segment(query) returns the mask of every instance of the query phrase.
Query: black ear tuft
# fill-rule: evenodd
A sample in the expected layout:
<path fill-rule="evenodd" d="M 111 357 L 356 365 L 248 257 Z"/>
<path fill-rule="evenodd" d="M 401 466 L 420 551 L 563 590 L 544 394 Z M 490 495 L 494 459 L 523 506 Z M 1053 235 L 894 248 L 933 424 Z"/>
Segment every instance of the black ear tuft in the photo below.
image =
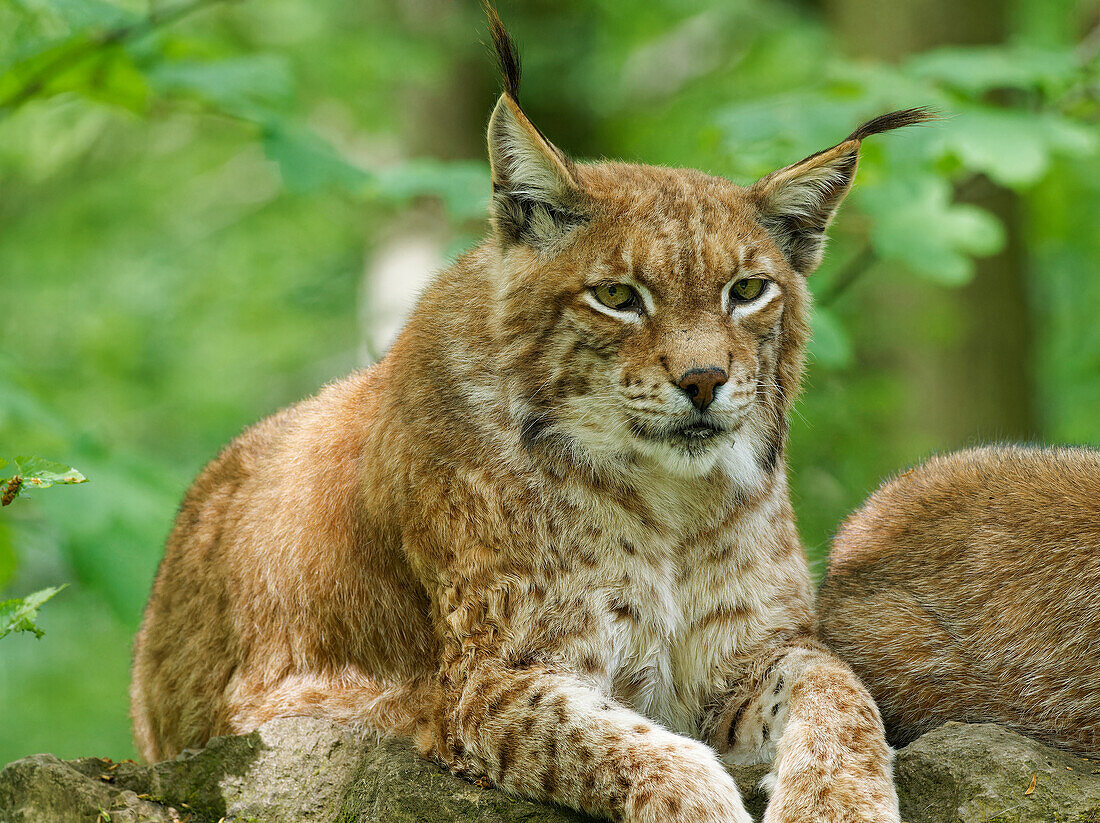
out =
<path fill-rule="evenodd" d="M 794 269 L 804 274 L 810 274 L 820 263 L 825 241 L 825 231 L 852 184 L 857 166 L 861 141 L 871 135 L 908 126 L 935 121 L 940 116 L 936 111 L 926 108 L 911 108 L 882 115 L 863 124 L 841 143 L 764 177 L 751 188 L 759 203 L 759 219 L 777 241 Z"/>
<path fill-rule="evenodd" d="M 519 90 L 521 75 L 521 68 L 516 45 L 504 27 L 496 10 L 489 0 L 484 0 L 483 7 L 488 19 L 489 27 L 504 87 L 504 92 L 515 101 L 519 103 Z"/>
<path fill-rule="evenodd" d="M 519 105 L 520 64 L 515 44 L 504 28 L 490 0 L 483 1 L 504 87 L 490 118 L 487 136 L 493 191 L 489 212 L 495 229 L 504 243 L 522 243 L 544 250 L 555 250 L 580 225 L 586 222 L 586 200 L 575 174 L 575 166 L 529 119 Z"/>
<path fill-rule="evenodd" d="M 926 123 L 941 119 L 940 113 L 933 109 L 925 107 L 918 107 L 888 113 L 877 117 L 859 126 L 845 141 L 860 140 L 872 135 L 904 127 Z"/>

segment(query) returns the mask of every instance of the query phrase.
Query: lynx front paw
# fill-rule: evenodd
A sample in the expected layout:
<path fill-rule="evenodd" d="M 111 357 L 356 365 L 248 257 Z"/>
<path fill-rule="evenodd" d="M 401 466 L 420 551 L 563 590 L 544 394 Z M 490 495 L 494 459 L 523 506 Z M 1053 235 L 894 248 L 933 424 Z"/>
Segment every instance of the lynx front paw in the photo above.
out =
<path fill-rule="evenodd" d="M 664 763 L 648 763 L 635 779 L 627 807 L 627 819 L 632 823 L 752 823 L 752 818 L 744 808 L 737 785 L 723 767 L 712 749 L 696 742 L 678 739 L 676 745 L 664 747 L 670 758 Z"/>
<path fill-rule="evenodd" d="M 771 798 L 762 823 L 900 823 L 897 798 L 891 775 L 891 755 L 881 738 L 874 739 L 855 723 L 843 729 L 829 728 L 826 717 L 816 721 L 799 717 L 797 705 L 780 743 L 778 760 L 769 777 Z"/>
<path fill-rule="evenodd" d="M 865 800 L 853 799 L 851 805 L 829 801 L 823 804 L 811 803 L 804 798 L 793 802 L 771 802 L 766 811 L 762 823 L 901 823 L 896 803 L 884 802 L 878 803 Z"/>

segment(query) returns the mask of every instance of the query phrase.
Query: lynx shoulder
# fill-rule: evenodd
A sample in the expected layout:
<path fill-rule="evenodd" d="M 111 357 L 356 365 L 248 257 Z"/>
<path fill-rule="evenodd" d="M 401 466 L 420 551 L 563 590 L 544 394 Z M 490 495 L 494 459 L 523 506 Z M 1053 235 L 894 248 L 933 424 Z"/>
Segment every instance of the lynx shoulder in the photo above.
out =
<path fill-rule="evenodd" d="M 814 639 L 811 580 L 797 536 L 786 484 L 787 412 L 798 393 L 808 332 L 809 294 L 805 280 L 820 261 L 826 228 L 852 183 L 863 138 L 924 120 L 928 113 L 911 109 L 872 120 L 840 143 L 743 187 L 696 171 L 617 163 L 577 163 L 552 144 L 519 107 L 519 61 L 497 18 L 490 14 L 505 86 L 489 121 L 492 233 L 431 283 L 385 360 L 246 432 L 209 465 L 188 493 L 172 531 L 135 646 L 132 704 L 136 739 L 145 758 L 160 759 L 221 733 L 247 731 L 273 717 L 298 713 L 334 718 L 357 730 L 410 735 L 423 753 L 458 773 L 488 778 L 507 791 L 631 823 L 749 823 L 737 789 L 720 760 L 773 762 L 768 822 L 899 820 L 879 713 L 853 674 Z"/>
<path fill-rule="evenodd" d="M 947 720 L 997 722 L 1080 754 L 1100 755 L 1100 477 L 1100 451 L 1083 448 L 1031 448 L 998 445 L 940 456 L 885 483 L 839 530 L 819 599 L 821 637 L 856 671 L 878 701 L 892 742 L 899 745 Z"/>

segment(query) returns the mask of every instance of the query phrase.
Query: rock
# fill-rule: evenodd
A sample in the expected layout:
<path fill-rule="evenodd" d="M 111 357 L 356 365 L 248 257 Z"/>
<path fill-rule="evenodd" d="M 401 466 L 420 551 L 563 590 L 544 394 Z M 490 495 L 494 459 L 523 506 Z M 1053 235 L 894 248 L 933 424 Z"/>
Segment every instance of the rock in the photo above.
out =
<path fill-rule="evenodd" d="M 149 765 L 89 758 L 65 762 L 49 755 L 36 755 L 9 764 L 0 774 L 0 823 L 161 823 L 165 821 L 264 823 L 395 823 L 467 821 L 474 823 L 581 823 L 589 819 L 572 811 L 535 804 L 464 781 L 417 757 L 405 741 L 394 739 L 369 742 L 356 741 L 336 724 L 310 718 L 288 718 L 271 722 L 250 735 L 217 738 L 201 751 L 187 751 L 172 761 Z M 898 752 L 897 769 L 903 818 L 908 823 L 1100 823 L 1100 765 L 1059 752 L 995 726 L 948 724 Z M 751 813 L 759 819 L 766 799 L 757 787 L 767 767 L 734 768 Z M 1037 775 L 1035 791 L 1025 796 L 1032 774 Z"/>
<path fill-rule="evenodd" d="M 993 724 L 967 724 L 950 722 L 920 738 L 898 752 L 895 769 L 902 819 L 912 823 L 1100 823 L 1100 762 L 1077 757 L 1046 746 Z M 1034 776 L 1034 789 L 1028 794 Z"/>
<path fill-rule="evenodd" d="M 147 766 L 91 758 L 65 762 L 44 754 L 13 762 L 0 773 L 0 823 L 89 823 L 105 812 L 112 822 L 188 820 L 197 823 L 215 823 L 223 818 L 244 823 L 384 823 L 467 821 L 474 823 L 582 823 L 590 818 L 571 811 L 532 803 L 463 780 L 418 757 L 404 740 L 356 741 L 335 723 L 309 718 L 289 718 L 272 721 L 250 735 L 215 738 L 201 751 L 188 751 L 173 760 Z M 761 814 L 766 797 L 756 788 L 767 768 L 754 766 L 737 770 L 748 801 Z"/>
<path fill-rule="evenodd" d="M 157 823 L 181 819 L 164 806 L 139 797 L 134 791 L 123 789 L 110 782 L 110 763 L 106 761 L 77 761 L 82 764 L 99 763 L 99 772 L 79 769 L 50 755 L 36 755 L 9 764 L 0 774 L 0 822 L 5 823 L 25 823 L 109 820 L 113 823 Z"/>

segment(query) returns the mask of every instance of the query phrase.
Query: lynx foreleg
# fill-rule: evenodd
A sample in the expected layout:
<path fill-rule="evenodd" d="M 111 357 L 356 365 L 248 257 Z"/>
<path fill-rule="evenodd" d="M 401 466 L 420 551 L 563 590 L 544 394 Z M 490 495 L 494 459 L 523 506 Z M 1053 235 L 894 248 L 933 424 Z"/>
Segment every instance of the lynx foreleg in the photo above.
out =
<path fill-rule="evenodd" d="M 598 690 L 569 675 L 538 669 L 518 670 L 485 663 L 444 694 L 436 724 L 417 735 L 421 749 L 447 763 L 454 771 L 471 776 L 486 775 L 502 789 L 533 799 L 558 803 L 595 815 L 629 823 L 751 823 L 736 786 L 712 749 L 697 741 L 674 734 L 603 696 Z"/>
<path fill-rule="evenodd" d="M 772 796 L 763 823 L 896 823 L 900 820 L 892 773 L 892 752 L 886 743 L 881 717 L 870 695 L 847 666 L 829 652 L 818 648 L 793 648 L 769 666 L 755 692 L 745 700 L 732 700 L 726 718 L 727 760 L 740 763 L 771 761 L 774 767 L 764 781 Z"/>

